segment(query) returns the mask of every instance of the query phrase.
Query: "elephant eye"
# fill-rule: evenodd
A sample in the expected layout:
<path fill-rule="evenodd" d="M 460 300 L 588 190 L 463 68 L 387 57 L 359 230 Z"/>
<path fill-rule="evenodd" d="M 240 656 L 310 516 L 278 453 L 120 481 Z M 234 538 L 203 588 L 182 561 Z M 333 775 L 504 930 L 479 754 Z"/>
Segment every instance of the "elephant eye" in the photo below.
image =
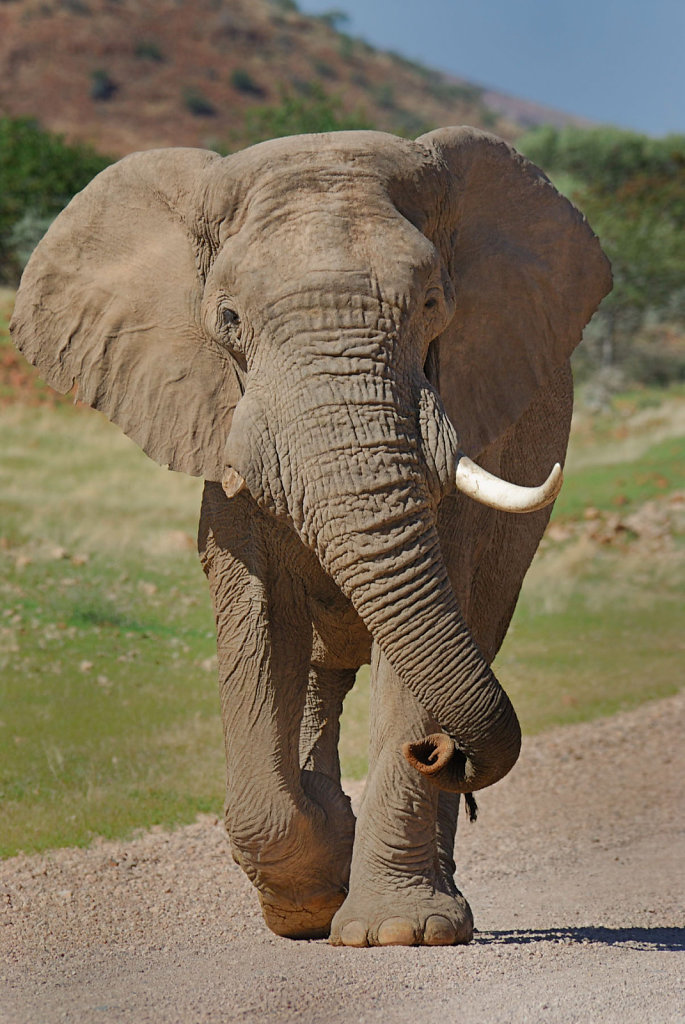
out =
<path fill-rule="evenodd" d="M 431 312 L 439 307 L 442 296 L 441 290 L 434 286 L 429 289 L 424 302 L 424 310 Z"/>
<path fill-rule="evenodd" d="M 240 323 L 240 318 L 236 312 L 227 308 L 222 311 L 222 318 L 224 326 L 231 327 L 237 327 Z"/>

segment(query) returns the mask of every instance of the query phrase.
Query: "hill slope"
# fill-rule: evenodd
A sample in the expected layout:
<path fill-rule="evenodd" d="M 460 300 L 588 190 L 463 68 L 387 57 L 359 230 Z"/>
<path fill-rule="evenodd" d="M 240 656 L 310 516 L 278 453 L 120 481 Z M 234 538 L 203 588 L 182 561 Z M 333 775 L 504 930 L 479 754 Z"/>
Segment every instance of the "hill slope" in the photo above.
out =
<path fill-rule="evenodd" d="M 508 113 L 496 113 L 497 95 L 474 86 L 373 48 L 339 32 L 325 19 L 304 16 L 283 0 L 4 0 L 0 4 L 0 115 L 37 117 L 44 127 L 64 134 L 70 140 L 88 141 L 101 151 L 117 156 L 136 149 L 174 145 L 239 147 L 245 112 L 256 104 L 276 103 L 283 92 L 306 94 L 316 83 L 340 98 L 346 111 L 361 111 L 365 119 L 381 128 L 412 134 L 447 123 L 471 123 L 510 138 L 536 115 L 534 106 L 519 123 Z M 540 110 L 540 120 L 564 120 L 566 116 Z"/>

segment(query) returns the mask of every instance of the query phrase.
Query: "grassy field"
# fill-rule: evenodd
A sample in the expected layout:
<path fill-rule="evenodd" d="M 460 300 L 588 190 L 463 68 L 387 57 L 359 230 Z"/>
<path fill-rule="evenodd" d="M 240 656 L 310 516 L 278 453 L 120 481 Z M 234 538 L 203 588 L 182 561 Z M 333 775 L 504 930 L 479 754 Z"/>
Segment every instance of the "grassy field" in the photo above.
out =
<path fill-rule="evenodd" d="M 96 835 L 121 836 L 138 827 L 191 821 L 199 811 L 221 812 L 223 772 L 211 608 L 194 546 L 201 482 L 157 469 L 121 432 L 96 413 L 50 397 L 9 348 L 5 323 L 12 296 L 0 293 L 0 792 L 2 806 L 1 855 L 90 841 Z M 684 490 L 685 393 L 623 395 L 610 415 L 578 419 L 565 487 L 555 511 L 554 525 L 527 580 L 510 634 L 498 659 L 497 670 L 514 700 L 526 732 L 608 713 L 676 690 L 682 681 L 684 514 L 677 492 Z M 366 770 L 368 675 L 364 670 L 346 705 L 341 746 L 345 774 L 360 777 Z"/>

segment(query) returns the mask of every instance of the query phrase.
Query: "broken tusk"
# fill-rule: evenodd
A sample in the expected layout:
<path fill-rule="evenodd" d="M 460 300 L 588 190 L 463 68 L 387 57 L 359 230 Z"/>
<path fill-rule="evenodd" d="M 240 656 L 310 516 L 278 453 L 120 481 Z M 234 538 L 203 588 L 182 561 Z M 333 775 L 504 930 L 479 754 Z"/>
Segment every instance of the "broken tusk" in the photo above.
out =
<path fill-rule="evenodd" d="M 224 492 L 228 498 L 232 498 L 241 491 L 246 488 L 246 481 L 236 470 L 231 467 L 227 467 L 224 473 L 221 483 Z"/>
<path fill-rule="evenodd" d="M 539 487 L 526 487 L 507 482 L 493 475 L 477 465 L 465 455 L 460 455 L 457 462 L 455 483 L 458 490 L 467 495 L 476 501 L 499 510 L 520 513 L 536 511 L 548 505 L 557 497 L 563 482 L 563 474 L 559 463 L 555 464 L 547 480 Z"/>

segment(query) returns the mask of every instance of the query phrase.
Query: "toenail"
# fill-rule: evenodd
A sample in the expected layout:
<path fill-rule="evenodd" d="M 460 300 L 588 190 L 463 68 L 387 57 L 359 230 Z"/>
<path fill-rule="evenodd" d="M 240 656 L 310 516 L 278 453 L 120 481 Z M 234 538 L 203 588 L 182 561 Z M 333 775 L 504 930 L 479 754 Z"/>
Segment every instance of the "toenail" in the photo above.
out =
<path fill-rule="evenodd" d="M 414 945 L 416 941 L 416 937 L 415 930 L 411 922 L 406 919 L 396 917 L 385 920 L 379 927 L 377 940 L 379 945 Z"/>
<path fill-rule="evenodd" d="M 429 945 L 450 945 L 455 942 L 457 935 L 456 930 L 452 923 L 445 917 L 438 915 L 431 915 L 426 921 L 424 929 L 424 944 Z"/>
<path fill-rule="evenodd" d="M 362 922 L 358 921 L 350 921 L 342 929 L 340 933 L 340 938 L 342 943 L 347 946 L 362 947 L 367 945 L 367 935 L 366 928 Z"/>

